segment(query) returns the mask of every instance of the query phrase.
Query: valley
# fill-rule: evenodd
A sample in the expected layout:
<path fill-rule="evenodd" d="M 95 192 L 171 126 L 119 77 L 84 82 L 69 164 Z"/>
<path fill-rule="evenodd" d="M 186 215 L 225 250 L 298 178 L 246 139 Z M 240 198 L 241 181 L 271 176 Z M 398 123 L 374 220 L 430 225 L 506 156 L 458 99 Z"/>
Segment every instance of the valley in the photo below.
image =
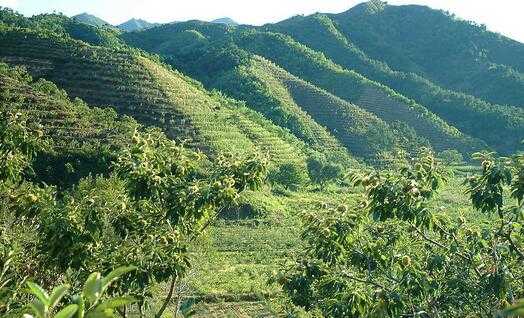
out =
<path fill-rule="evenodd" d="M 294 16 L 281 22 L 255 26 L 240 24 L 227 17 L 207 22 L 195 20 L 162 24 L 136 19 L 114 26 L 93 15 L 42 14 L 28 17 L 0 6 L 0 316 L 5 317 L 172 317 L 504 317 L 518 317 L 523 307 L 524 215 L 524 44 L 442 11 L 414 5 L 397 6 L 370 0 L 344 12 Z"/>

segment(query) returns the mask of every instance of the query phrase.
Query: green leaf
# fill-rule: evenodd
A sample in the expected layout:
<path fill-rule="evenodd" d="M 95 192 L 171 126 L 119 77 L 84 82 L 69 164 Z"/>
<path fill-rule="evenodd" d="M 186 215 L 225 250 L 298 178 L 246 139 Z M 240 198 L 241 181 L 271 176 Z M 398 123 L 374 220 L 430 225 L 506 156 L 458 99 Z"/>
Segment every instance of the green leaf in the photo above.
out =
<path fill-rule="evenodd" d="M 83 296 L 81 295 L 75 295 L 73 298 L 74 304 L 75 302 L 78 306 L 78 310 L 77 314 L 75 318 L 84 318 L 85 312 L 85 301 Z"/>
<path fill-rule="evenodd" d="M 53 289 L 53 290 L 50 297 L 49 306 L 50 310 L 56 306 L 65 295 L 70 286 L 68 285 L 62 285 Z"/>
<path fill-rule="evenodd" d="M 45 305 L 41 302 L 40 301 L 36 301 L 28 306 L 33 310 L 35 315 L 39 318 L 45 318 L 46 316 L 46 309 Z"/>
<path fill-rule="evenodd" d="M 68 306 L 64 308 L 53 317 L 55 318 L 71 318 L 76 313 L 78 309 L 78 305 L 74 304 L 70 305 L 68 305 Z"/>
<path fill-rule="evenodd" d="M 102 283 L 101 278 L 100 280 L 101 274 L 97 272 L 90 274 L 84 285 L 82 293 L 85 298 L 91 303 L 95 303 L 101 295 L 102 289 Z"/>
<path fill-rule="evenodd" d="M 113 318 L 114 316 L 114 314 L 109 312 L 97 311 L 92 311 L 87 314 L 86 318 Z"/>
<path fill-rule="evenodd" d="M 45 307 L 49 307 L 50 300 L 49 296 L 45 290 L 42 287 L 37 284 L 31 282 L 27 282 L 27 284 L 30 289 L 31 293 L 39 299 Z"/>
<path fill-rule="evenodd" d="M 521 317 L 524 313 L 524 300 L 521 300 L 516 304 L 499 313 L 498 317 Z"/>
<path fill-rule="evenodd" d="M 113 298 L 104 302 L 96 307 L 95 311 L 104 311 L 108 309 L 114 309 L 134 303 L 137 301 L 134 297 L 128 296 L 124 296 L 126 297 L 119 297 Z"/>
<path fill-rule="evenodd" d="M 120 267 L 116 269 L 109 273 L 106 277 L 102 278 L 102 291 L 104 291 L 108 288 L 111 283 L 119 278 L 123 275 L 129 272 L 133 271 L 137 269 L 137 267 L 133 266 L 128 266 L 126 267 Z"/>

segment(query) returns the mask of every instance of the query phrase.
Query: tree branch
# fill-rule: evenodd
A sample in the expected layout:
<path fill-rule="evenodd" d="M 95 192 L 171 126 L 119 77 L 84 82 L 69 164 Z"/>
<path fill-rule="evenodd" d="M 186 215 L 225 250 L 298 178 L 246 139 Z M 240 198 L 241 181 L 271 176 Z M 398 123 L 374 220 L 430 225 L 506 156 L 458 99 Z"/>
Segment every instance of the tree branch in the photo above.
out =
<path fill-rule="evenodd" d="M 450 252 L 450 248 L 446 246 L 441 243 L 430 238 L 424 233 L 415 225 L 414 224 L 410 224 L 413 229 L 425 240 L 449 252 Z M 457 252 L 456 252 L 452 254 L 454 254 L 465 260 L 469 262 L 472 262 L 471 258 L 461 253 Z M 473 268 L 476 274 L 480 277 L 483 275 L 478 271 L 478 269 L 477 268 Z"/>
<path fill-rule="evenodd" d="M 158 312 L 155 316 L 155 318 L 161 318 L 164 312 L 168 305 L 171 301 L 174 291 L 178 277 L 178 276 L 173 275 L 172 278 L 169 291 L 167 296 L 162 306 Z"/>
<path fill-rule="evenodd" d="M 345 271 L 342 271 L 342 273 L 346 278 L 359 282 L 367 284 L 370 284 L 376 287 L 380 288 L 384 290 L 388 290 L 389 292 L 389 289 L 382 285 L 373 281 L 359 278 L 354 276 L 350 274 Z"/>

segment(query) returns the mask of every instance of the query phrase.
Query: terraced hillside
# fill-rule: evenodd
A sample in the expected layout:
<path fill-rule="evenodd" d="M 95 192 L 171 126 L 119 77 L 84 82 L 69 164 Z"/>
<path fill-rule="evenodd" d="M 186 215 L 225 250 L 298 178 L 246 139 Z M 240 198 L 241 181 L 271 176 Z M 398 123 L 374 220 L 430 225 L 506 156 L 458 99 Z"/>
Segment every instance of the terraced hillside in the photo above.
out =
<path fill-rule="evenodd" d="M 422 106 L 396 93 L 392 90 L 368 79 L 353 71 L 342 68 L 326 58 L 320 53 L 314 51 L 298 43 L 291 38 L 277 33 L 249 31 L 240 33 L 237 39 L 238 44 L 254 53 L 261 55 L 280 65 L 291 73 L 314 84 L 347 101 L 352 102 L 375 114 L 380 118 L 389 123 L 395 121 L 400 122 L 414 129 L 418 135 L 425 138 L 439 151 L 449 148 L 456 148 L 466 153 L 483 146 L 484 144 L 465 135 Z M 384 103 L 372 105 L 361 105 L 357 102 L 366 100 L 369 91 L 381 91 L 384 97 Z M 401 108 L 390 108 L 394 105 Z"/>
<path fill-rule="evenodd" d="M 273 25 L 266 25 L 266 29 L 276 31 L 290 36 L 305 45 L 317 51 L 322 52 L 336 63 L 348 69 L 354 70 L 370 79 L 387 86 L 419 103 L 468 135 L 484 140 L 489 146 L 503 153 L 511 153 L 520 147 L 520 141 L 524 139 L 524 111 L 517 107 L 501 105 L 494 105 L 473 96 L 445 89 L 414 73 L 408 73 L 392 70 L 387 64 L 370 58 L 356 45 L 352 42 L 339 30 L 339 26 L 329 16 L 322 14 L 316 14 L 305 17 L 298 16 Z"/>
<path fill-rule="evenodd" d="M 315 151 L 324 153 L 333 160 L 351 162 L 351 157 L 347 155 L 347 151 L 359 157 L 376 154 L 370 151 L 365 153 L 345 142 L 339 142 L 333 130 L 324 122 L 315 121 L 315 115 L 309 112 L 296 102 L 281 81 L 270 73 L 270 69 L 278 67 L 261 58 L 255 58 L 249 64 L 241 66 L 219 75 L 211 80 L 210 87 L 218 89 L 237 99 L 246 101 L 247 104 L 255 110 L 263 114 L 277 125 L 288 128 L 296 137 L 302 140 Z"/>
<path fill-rule="evenodd" d="M 282 69 L 271 63 L 266 62 L 267 73 L 273 76 L 286 90 L 293 102 L 310 115 L 320 124 L 328 128 L 332 134 L 354 153 L 365 157 L 366 155 L 379 153 L 382 151 L 392 150 L 401 141 L 396 138 L 395 133 L 391 127 L 383 121 L 374 115 L 327 92 L 292 75 Z M 414 139 L 410 142 L 416 142 Z"/>
<path fill-rule="evenodd" d="M 439 151 L 451 148 L 456 148 L 465 153 L 485 147 L 483 143 L 466 136 L 446 123 L 423 107 L 396 94 L 392 91 L 353 72 L 342 68 L 328 60 L 318 53 L 280 34 L 256 31 L 247 27 L 233 28 L 221 26 L 217 27 L 203 23 L 190 22 L 167 25 L 142 32 L 123 35 L 124 39 L 131 44 L 162 55 L 173 65 L 184 70 L 206 83 L 217 85 L 221 89 L 239 98 L 248 100 L 248 104 L 257 105 L 248 95 L 259 94 L 260 88 L 233 87 L 238 81 L 228 83 L 229 78 L 208 79 L 209 75 L 233 69 L 239 65 L 248 64 L 244 60 L 249 59 L 249 55 L 235 47 L 236 44 L 253 54 L 261 55 L 282 67 L 287 71 L 318 86 L 348 102 L 363 106 L 363 110 L 396 127 L 398 135 L 415 137 L 410 143 L 419 145 L 427 140 Z M 383 97 L 378 101 L 384 101 L 382 105 L 357 104 L 357 101 L 365 102 L 361 95 L 373 90 L 366 90 L 369 86 L 387 93 L 387 98 Z M 230 41 L 218 54 L 213 54 L 214 58 L 204 63 L 196 63 L 201 59 L 193 59 L 193 65 L 186 56 L 202 56 L 209 52 L 213 42 L 223 43 Z M 372 139 L 379 149 L 387 150 L 393 144 L 384 129 L 376 127 L 375 136 L 383 137 Z M 242 69 L 242 76 L 256 77 L 260 72 L 251 67 Z M 335 127 L 337 119 L 332 115 L 333 124 L 327 126 L 325 117 L 320 124 L 327 127 Z M 237 60 L 223 57 L 233 51 Z M 246 89 L 242 97 L 237 90 Z M 178 48 L 168 43 L 181 43 Z M 391 104 L 399 108 L 399 104 L 403 109 L 390 108 Z M 332 128 L 331 134 L 339 135 L 341 130 L 336 134 Z M 361 145 L 359 150 L 365 149 Z M 245 77 L 241 82 L 246 82 Z"/>
<path fill-rule="evenodd" d="M 70 100 L 65 92 L 52 83 L 44 80 L 35 81 L 22 69 L 13 68 L 4 63 L 0 63 L 0 81 L 2 106 L 12 108 L 23 112 L 33 124 L 41 126 L 45 136 L 50 136 L 54 146 L 71 150 L 76 145 L 84 143 L 112 145 L 117 146 L 126 142 L 136 124 L 129 118 L 125 120 L 119 120 L 117 114 L 112 109 L 90 108 L 81 99 Z"/>
<path fill-rule="evenodd" d="M 278 125 L 285 127 L 314 150 L 326 153 L 328 157 L 349 160 L 342 145 L 351 153 L 364 158 L 375 157 L 381 152 L 390 150 L 398 144 L 390 127 L 372 114 L 333 96 L 322 90 L 295 77 L 266 59 L 250 54 L 235 46 L 210 43 L 203 34 L 195 30 L 185 30 L 178 25 L 177 31 L 171 32 L 172 37 L 180 45 L 167 48 L 164 42 L 159 42 L 159 46 L 147 46 L 149 50 L 163 55 L 173 66 L 202 81 L 209 88 L 218 89 L 237 99 L 246 101 L 248 106 L 261 113 Z"/>
<path fill-rule="evenodd" d="M 41 131 L 47 142 L 46 146 L 39 155 L 35 168 L 36 178 L 49 184 L 64 186 L 72 184 L 80 178 L 92 172 L 105 173 L 105 162 L 117 152 L 120 148 L 128 143 L 138 125 L 135 121 L 128 117 L 120 118 L 113 109 L 90 108 L 80 99 L 70 100 L 65 92 L 52 83 L 41 79 L 35 81 L 23 69 L 10 67 L 6 64 L 0 62 L 0 110 L 19 114 L 26 117 L 31 126 Z"/>
<path fill-rule="evenodd" d="M 377 1 L 360 4 L 346 12 L 332 16 L 343 34 L 361 48 L 368 55 L 374 59 L 385 62 L 395 70 L 416 73 L 446 88 L 464 92 L 496 104 L 506 104 L 524 108 L 524 97 L 521 93 L 524 89 L 524 44 L 486 30 L 485 26 L 477 25 L 457 18 L 447 13 L 422 6 L 405 6 L 377 5 Z"/>
<path fill-rule="evenodd" d="M 67 40 L 52 36 L 45 36 L 33 31 L 8 29 L 2 31 L 1 35 L 4 40 L 0 45 L 0 56 L 2 60 L 27 66 L 34 74 L 53 81 L 63 88 L 73 97 L 80 97 L 93 105 L 114 105 L 119 113 L 128 114 L 145 124 L 163 127 L 172 136 L 179 139 L 191 139 L 192 146 L 208 152 L 231 152 L 238 153 L 252 150 L 270 154 L 275 163 L 291 161 L 304 163 L 304 146 L 287 132 L 273 125 L 262 117 L 241 104 L 216 94 L 206 92 L 198 83 L 147 58 L 129 51 L 95 47 L 72 40 Z"/>
<path fill-rule="evenodd" d="M 371 87 L 383 91 L 389 96 L 388 103 L 381 105 L 374 105 L 369 109 L 363 108 L 389 123 L 400 122 L 413 129 L 419 136 L 428 140 L 438 151 L 450 148 L 457 148 L 466 153 L 484 147 L 483 143 L 467 137 L 421 106 L 400 96 L 388 88 L 367 79 L 352 71 L 344 69 L 327 59 L 321 54 L 301 45 L 290 38 L 277 33 L 263 32 L 245 28 L 233 29 L 224 27 L 216 29 L 209 25 L 193 23 L 185 27 L 195 28 L 206 37 L 212 36 L 221 40 L 233 38 L 236 44 L 251 52 L 265 57 L 287 70 L 287 71 L 308 81 L 347 101 L 355 103 L 361 99 L 362 95 L 370 91 L 365 89 Z M 152 29 L 140 35 L 141 39 L 151 37 L 158 41 L 162 39 L 169 41 L 169 35 L 184 29 L 183 23 L 157 29 Z M 404 106 L 404 111 L 390 108 L 391 104 Z M 157 47 L 163 42 L 156 42 Z M 400 103 L 394 104 L 395 99 Z M 153 42 L 146 39 L 147 43 Z M 144 49 L 148 49 L 146 44 Z"/>

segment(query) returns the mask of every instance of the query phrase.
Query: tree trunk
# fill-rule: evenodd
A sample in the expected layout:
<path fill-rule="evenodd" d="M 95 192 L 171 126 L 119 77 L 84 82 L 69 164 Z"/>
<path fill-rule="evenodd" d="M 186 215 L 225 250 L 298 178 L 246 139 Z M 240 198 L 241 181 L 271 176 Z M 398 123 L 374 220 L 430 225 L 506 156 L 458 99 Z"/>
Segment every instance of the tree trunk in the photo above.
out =
<path fill-rule="evenodd" d="M 177 280 L 178 277 L 177 276 L 173 276 L 171 280 L 170 288 L 167 296 L 162 306 L 158 312 L 155 316 L 155 318 L 161 318 L 163 314 L 169 303 L 170 303 L 173 296 L 173 295 Z"/>

